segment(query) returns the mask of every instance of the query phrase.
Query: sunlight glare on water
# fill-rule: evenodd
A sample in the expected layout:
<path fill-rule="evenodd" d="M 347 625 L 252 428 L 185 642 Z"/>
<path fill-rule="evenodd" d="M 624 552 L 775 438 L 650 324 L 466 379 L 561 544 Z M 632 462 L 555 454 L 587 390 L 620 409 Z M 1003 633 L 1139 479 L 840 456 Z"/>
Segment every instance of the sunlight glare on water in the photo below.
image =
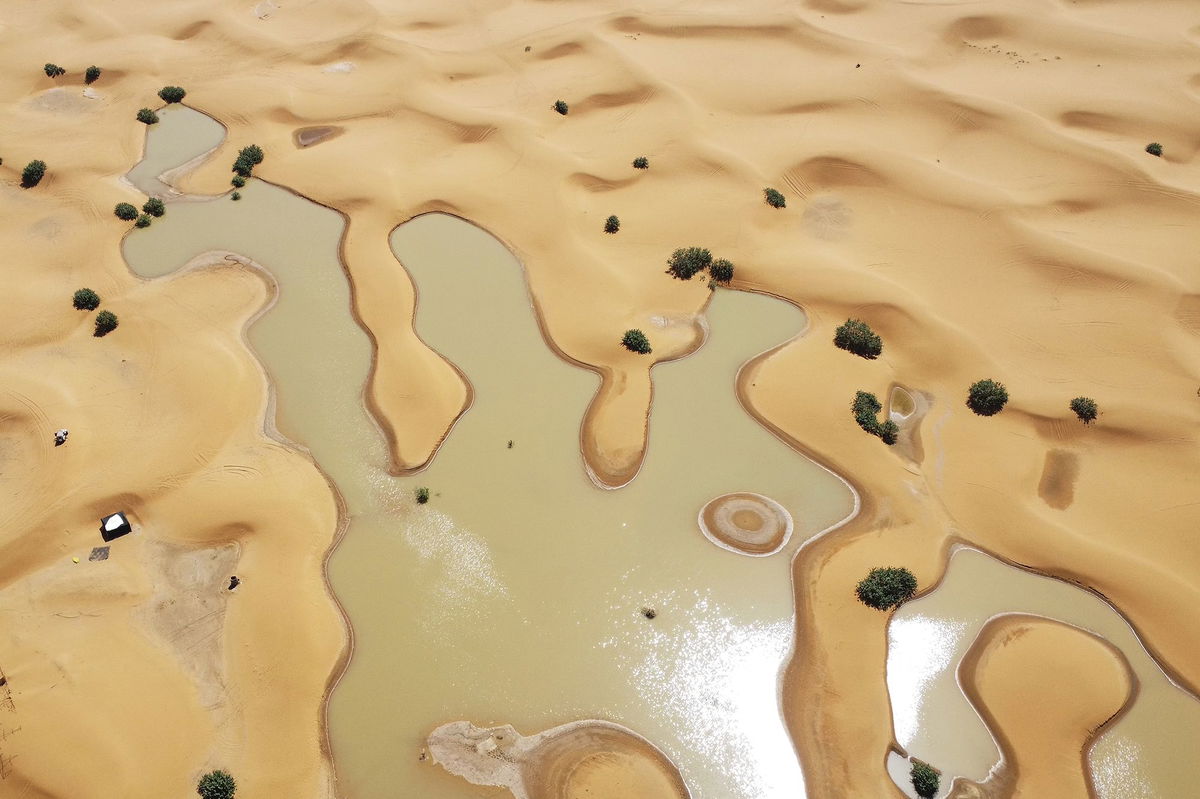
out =
<path fill-rule="evenodd" d="M 911 746 L 921 722 L 921 715 L 926 689 L 939 674 L 951 667 L 954 653 L 967 625 L 959 622 L 949 622 L 930 617 L 918 615 L 906 618 L 895 617 L 889 626 L 889 653 L 887 669 L 887 684 L 892 703 L 897 741 L 904 747 Z"/>

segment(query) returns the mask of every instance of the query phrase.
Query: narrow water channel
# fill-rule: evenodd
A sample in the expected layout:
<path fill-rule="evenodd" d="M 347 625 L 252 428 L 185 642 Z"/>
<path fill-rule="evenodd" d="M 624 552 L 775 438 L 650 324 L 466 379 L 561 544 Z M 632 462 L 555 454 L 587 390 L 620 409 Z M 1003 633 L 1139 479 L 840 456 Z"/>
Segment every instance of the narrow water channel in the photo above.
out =
<path fill-rule="evenodd" d="M 529 733 L 580 718 L 604 718 L 629 726 L 658 745 L 676 762 L 696 799 L 794 799 L 803 795 L 803 779 L 779 714 L 777 676 L 791 641 L 792 609 L 788 558 L 805 539 L 847 516 L 853 496 L 840 480 L 786 447 L 746 415 L 734 396 L 735 371 L 750 357 L 794 335 L 805 323 L 800 311 L 765 296 L 719 291 L 707 313 L 713 334 L 696 356 L 655 369 L 656 391 L 647 462 L 633 485 L 618 491 L 599 490 L 585 477 L 577 429 L 597 378 L 556 358 L 540 336 L 519 262 L 493 238 L 462 220 L 435 214 L 409 222 L 392 235 L 392 247 L 420 290 L 417 325 L 422 337 L 465 371 L 476 399 L 427 471 L 403 479 L 387 475 L 383 440 L 361 401 L 371 359 L 370 341 L 351 316 L 349 290 L 336 253 L 343 222 L 337 214 L 269 184 L 251 180 L 238 203 L 225 198 L 171 204 L 165 217 L 126 238 L 124 253 L 134 272 L 148 276 L 169 274 L 203 251 L 222 249 L 245 255 L 267 268 L 279 286 L 278 302 L 249 331 L 249 339 L 276 387 L 278 428 L 308 448 L 345 497 L 349 518 L 347 537 L 330 564 L 331 580 L 354 625 L 358 649 L 330 704 L 331 737 L 342 795 L 350 799 L 493 796 L 496 790 L 471 786 L 420 759 L 423 738 L 438 723 L 461 718 L 485 725 L 508 722 Z M 713 546 L 696 528 L 696 512 L 709 498 L 733 491 L 759 492 L 780 501 L 795 517 L 796 531 L 784 552 L 768 558 L 746 558 Z M 177 135 L 181 125 L 150 130 L 150 139 Z M 432 491 L 428 505 L 418 506 L 412 496 L 423 485 Z"/>
<path fill-rule="evenodd" d="M 1139 691 L 1130 710 L 1099 738 L 1089 759 L 1100 799 L 1152 799 L 1192 796 L 1200 782 L 1200 762 L 1195 757 L 1194 742 L 1200 739 L 1200 703 L 1171 683 L 1148 655 L 1127 622 L 1101 599 L 1075 586 L 1010 567 L 976 550 L 961 549 L 953 556 L 943 583 L 932 593 L 897 610 L 889 626 L 888 682 L 897 739 L 911 754 L 944 770 L 944 788 L 954 775 L 982 781 L 1001 757 L 995 742 L 957 684 L 956 668 L 987 619 L 1005 612 L 1031 613 L 1063 621 L 1102 636 L 1125 654 L 1139 683 Z M 907 766 L 892 769 L 898 783 L 913 796 L 907 780 Z"/>

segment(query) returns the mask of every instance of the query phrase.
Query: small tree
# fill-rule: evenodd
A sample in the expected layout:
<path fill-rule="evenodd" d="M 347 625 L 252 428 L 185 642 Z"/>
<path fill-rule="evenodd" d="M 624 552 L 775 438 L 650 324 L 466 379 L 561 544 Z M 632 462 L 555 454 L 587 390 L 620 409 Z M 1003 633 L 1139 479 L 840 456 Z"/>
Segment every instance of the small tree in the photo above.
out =
<path fill-rule="evenodd" d="M 910 777 L 915 792 L 924 799 L 932 799 L 937 793 L 940 783 L 940 773 L 928 764 L 914 758 L 911 766 Z"/>
<path fill-rule="evenodd" d="M 708 249 L 693 247 L 676 249 L 669 260 L 667 273 L 680 280 L 689 280 L 696 274 L 708 268 L 713 262 L 712 255 Z"/>
<path fill-rule="evenodd" d="M 231 195 L 231 201 L 240 201 L 241 195 L 239 191 L 234 191 Z"/>
<path fill-rule="evenodd" d="M 74 293 L 73 298 L 73 305 L 76 309 L 89 311 L 94 310 L 99 306 L 101 299 L 98 294 L 89 288 L 81 288 Z"/>
<path fill-rule="evenodd" d="M 871 329 L 867 323 L 857 319 L 849 319 L 836 329 L 834 342 L 837 347 L 868 359 L 875 359 L 882 353 L 882 339 Z"/>
<path fill-rule="evenodd" d="M 155 124 L 160 120 L 156 112 L 148 108 L 142 108 L 137 113 L 136 117 L 139 122 L 148 125 Z"/>
<path fill-rule="evenodd" d="M 264 158 L 264 154 L 261 148 L 253 144 L 241 149 L 231 169 L 238 175 L 244 178 L 249 178 L 254 167 L 262 162 Z"/>
<path fill-rule="evenodd" d="M 99 337 L 103 337 L 117 328 L 119 323 L 117 316 L 110 311 L 105 310 L 100 312 L 96 315 L 95 322 L 95 329 L 94 336 Z"/>
<path fill-rule="evenodd" d="M 231 184 L 236 188 L 243 188 L 246 184 L 246 179 L 240 175 L 235 175 L 231 180 Z"/>
<path fill-rule="evenodd" d="M 22 172 L 22 181 L 21 185 L 26 188 L 30 188 L 38 185 L 45 175 L 46 169 L 46 165 L 44 161 L 38 160 L 33 160 L 26 165 Z"/>
<path fill-rule="evenodd" d="M 179 103 L 185 98 L 186 92 L 183 88 L 175 86 L 166 86 L 159 90 L 158 95 L 163 101 L 169 104 Z"/>
<path fill-rule="evenodd" d="M 1006 388 L 1002 384 L 990 379 L 985 379 L 976 382 L 970 386 L 966 403 L 969 408 L 975 413 L 982 416 L 991 416 L 1001 412 L 1008 400 L 1008 394 Z"/>
<path fill-rule="evenodd" d="M 729 261 L 725 259 L 718 259 L 713 262 L 709 270 L 710 275 L 713 281 L 720 284 L 728 284 L 732 279 L 734 275 L 734 265 Z"/>
<path fill-rule="evenodd" d="M 1163 153 L 1163 148 L 1161 144 L 1157 142 L 1152 142 L 1146 146 L 1145 151 L 1150 154 L 1157 157 L 1161 157 Z"/>
<path fill-rule="evenodd" d="M 65 74 L 66 70 L 57 65 L 52 63 L 46 63 L 44 66 L 44 71 L 47 76 L 52 79 L 59 77 Z"/>
<path fill-rule="evenodd" d="M 428 487 L 420 487 L 416 489 L 415 497 L 418 504 L 427 504 L 430 494 Z"/>
<path fill-rule="evenodd" d="M 197 792 L 202 799 L 233 799 L 236 792 L 236 783 L 234 779 L 228 772 L 221 770 L 215 770 L 202 776 L 197 786 Z"/>
<path fill-rule="evenodd" d="M 154 217 L 162 217 L 165 213 L 165 204 L 161 199 L 152 197 L 143 204 L 142 209 L 144 212 Z"/>
<path fill-rule="evenodd" d="M 634 159 L 632 163 L 634 168 L 643 170 L 649 168 L 649 161 L 647 157 L 642 156 Z"/>
<path fill-rule="evenodd" d="M 780 192 L 773 188 L 765 188 L 764 191 L 765 200 L 767 204 L 777 209 L 786 207 L 786 199 Z"/>
<path fill-rule="evenodd" d="M 102 73 L 102 69 L 98 66 L 92 65 L 85 70 L 85 83 L 89 85 L 98 80 Z"/>
<path fill-rule="evenodd" d="M 114 214 L 120 219 L 127 221 L 135 220 L 138 216 L 138 211 L 136 207 L 129 203 L 122 202 L 117 204 L 114 208 Z"/>
<path fill-rule="evenodd" d="M 150 226 L 152 222 L 152 218 L 146 214 L 140 214 L 135 221 L 135 227 L 140 228 L 145 228 Z"/>
<path fill-rule="evenodd" d="M 569 110 L 568 104 L 563 100 L 559 99 L 554 103 L 553 108 L 555 111 L 561 115 L 567 115 Z"/>
<path fill-rule="evenodd" d="M 625 332 L 622 338 L 622 343 L 625 348 L 633 352 L 640 354 L 650 354 L 652 351 L 649 340 L 641 330 L 637 329 L 630 329 Z"/>
<path fill-rule="evenodd" d="M 617 216 L 611 215 L 605 220 L 604 232 L 610 234 L 614 234 L 620 230 L 620 222 Z"/>
<path fill-rule="evenodd" d="M 873 568 L 865 578 L 856 585 L 856 593 L 859 600 L 870 607 L 880 610 L 888 610 L 898 606 L 912 597 L 916 593 L 917 583 L 915 576 L 906 568 Z"/>
<path fill-rule="evenodd" d="M 868 392 L 858 391 L 852 403 L 852 411 L 858 425 L 865 431 L 880 438 L 886 444 L 890 446 L 896 443 L 899 431 L 898 426 L 890 420 L 880 423 L 877 414 L 882 410 L 882 406 L 876 396 Z"/>
<path fill-rule="evenodd" d="M 1082 421 L 1086 424 L 1095 420 L 1098 415 L 1098 406 L 1094 399 L 1086 397 L 1077 397 L 1070 401 L 1069 407 L 1077 416 Z"/>

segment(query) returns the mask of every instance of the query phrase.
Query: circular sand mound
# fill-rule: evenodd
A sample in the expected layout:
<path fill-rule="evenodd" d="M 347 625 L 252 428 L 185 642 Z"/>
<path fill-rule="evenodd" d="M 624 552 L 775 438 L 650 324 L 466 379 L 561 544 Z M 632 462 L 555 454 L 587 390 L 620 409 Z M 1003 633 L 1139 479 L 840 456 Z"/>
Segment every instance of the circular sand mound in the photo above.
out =
<path fill-rule="evenodd" d="M 793 520 L 789 512 L 777 502 L 765 496 L 746 492 L 739 492 L 720 496 L 710 501 L 701 509 L 698 520 L 702 533 L 716 544 L 742 554 L 759 556 L 772 554 L 780 549 L 789 539 L 793 529 Z"/>

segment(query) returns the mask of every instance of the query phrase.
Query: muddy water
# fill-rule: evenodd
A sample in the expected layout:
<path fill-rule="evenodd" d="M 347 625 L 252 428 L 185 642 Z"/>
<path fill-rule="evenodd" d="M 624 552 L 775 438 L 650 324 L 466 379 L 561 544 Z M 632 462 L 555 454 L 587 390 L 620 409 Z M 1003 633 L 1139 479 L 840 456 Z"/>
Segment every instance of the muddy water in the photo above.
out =
<path fill-rule="evenodd" d="M 1141 686 L 1131 710 L 1098 740 L 1090 760 L 1101 799 L 1144 799 L 1191 795 L 1200 780 L 1200 763 L 1194 757 L 1194 742 L 1200 739 L 1200 704 L 1168 681 L 1145 651 L 1125 621 L 1099 598 L 1074 586 L 1014 569 L 972 549 L 955 553 L 942 586 L 928 596 L 905 605 L 895 614 L 889 628 L 888 685 L 893 708 L 897 740 L 914 755 L 942 769 L 947 779 L 960 775 L 981 781 L 1001 757 L 985 726 L 969 704 L 956 681 L 956 666 L 986 620 L 1002 612 L 1023 612 L 1048 616 L 1094 632 L 1124 651 Z M 913 795 L 906 780 L 898 781 Z"/>
<path fill-rule="evenodd" d="M 164 197 L 175 193 L 170 186 L 157 179 L 159 175 L 184 164 L 192 159 L 213 149 L 221 143 L 225 135 L 224 127 L 214 119 L 185 106 L 176 104 L 168 106 L 158 111 L 159 122 L 152 126 L 147 141 L 143 158 L 126 176 L 137 188 L 149 195 Z"/>
<path fill-rule="evenodd" d="M 656 743 L 679 765 L 695 797 L 802 797 L 802 778 L 778 712 L 777 677 L 793 627 L 787 557 L 804 539 L 845 517 L 853 499 L 842 482 L 789 450 L 750 419 L 736 402 L 732 385 L 739 364 L 800 330 L 804 317 L 792 307 L 763 296 L 720 292 L 708 313 L 713 335 L 697 356 L 656 369 L 656 405 L 646 466 L 631 486 L 617 492 L 600 491 L 587 480 L 579 454 L 578 427 L 597 378 L 554 357 L 540 336 L 518 262 L 493 238 L 462 221 L 438 215 L 420 218 L 397 230 L 391 243 L 420 288 L 418 327 L 423 337 L 462 367 L 473 383 L 477 398 L 428 470 L 412 478 L 389 477 L 382 438 L 361 402 L 371 356 L 369 340 L 351 317 L 349 289 L 337 258 L 340 216 L 268 184 L 252 180 L 237 203 L 226 198 L 169 204 L 167 216 L 126 238 L 124 253 L 135 272 L 149 276 L 171 273 L 201 251 L 233 250 L 262 264 L 279 284 L 279 300 L 249 331 L 249 339 L 274 381 L 279 430 L 309 448 L 346 499 L 350 529 L 329 570 L 356 630 L 357 651 L 330 705 L 331 734 L 342 796 L 460 798 L 495 794 L 454 779 L 418 757 L 424 736 L 437 724 L 462 717 L 486 725 L 507 721 L 530 733 L 578 718 L 600 717 L 628 725 Z M 760 492 L 781 502 L 795 516 L 796 532 L 784 553 L 768 558 L 743 558 L 714 546 L 696 529 L 696 512 L 709 498 L 732 491 Z M 151 131 L 151 153 L 173 129 L 162 123 Z M 412 500 L 419 485 L 433 492 L 428 506 Z"/>

